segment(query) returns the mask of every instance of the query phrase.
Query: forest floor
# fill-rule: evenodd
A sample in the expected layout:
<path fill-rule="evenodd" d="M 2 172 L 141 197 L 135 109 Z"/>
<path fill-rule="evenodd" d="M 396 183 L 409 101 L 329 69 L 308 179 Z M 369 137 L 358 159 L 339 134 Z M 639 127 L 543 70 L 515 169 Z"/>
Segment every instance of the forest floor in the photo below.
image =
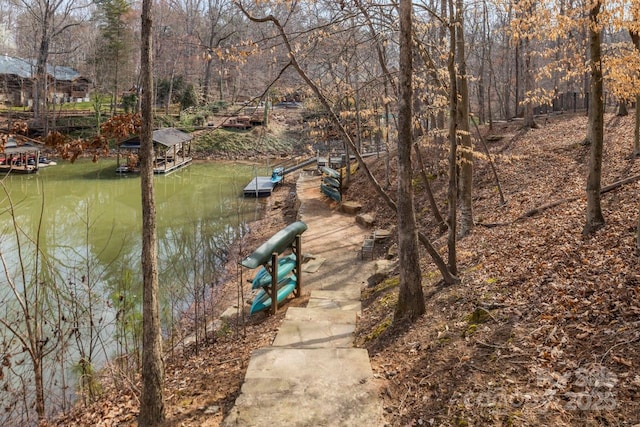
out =
<path fill-rule="evenodd" d="M 585 191 L 590 147 L 581 144 L 586 134 L 586 116 L 562 115 L 537 119 L 541 128 L 523 131 L 517 123 L 495 124 L 489 144 L 506 202 L 501 205 L 498 189 L 485 155 L 476 158 L 473 201 L 476 226 L 470 234 L 457 242 L 460 285 L 443 286 L 434 264 L 424 255 L 423 264 L 426 314 L 412 324 L 392 324 L 393 309 L 397 296 L 397 282 L 387 281 L 364 292 L 363 312 L 357 342 L 369 350 L 375 373 L 386 381 L 381 393 L 390 425 L 502 426 L 632 426 L 640 424 L 640 280 L 635 238 L 638 223 L 640 159 L 633 159 L 633 117 L 606 116 L 602 187 L 633 177 L 632 183 L 621 185 L 602 195 L 602 207 L 606 225 L 591 236 L 582 236 L 586 209 Z M 416 211 L 423 230 L 436 230 L 420 180 L 417 186 Z M 439 201 L 445 200 L 445 178 L 443 173 L 431 183 Z M 349 195 L 364 194 L 368 184 L 359 177 L 349 190 Z M 446 259 L 446 237 L 431 232 L 432 240 Z M 390 211 L 376 213 L 381 226 L 395 222 Z M 378 210 L 377 204 L 362 198 L 367 210 Z M 444 167 L 430 171 L 435 177 Z M 374 172 L 382 178 L 382 169 Z"/>
<path fill-rule="evenodd" d="M 615 187 L 601 196 L 606 225 L 591 236 L 582 236 L 586 206 L 585 189 L 590 147 L 582 145 L 588 120 L 582 115 L 560 115 L 538 118 L 539 129 L 521 130 L 519 122 L 496 123 L 491 131 L 483 129 L 484 134 L 493 136 L 489 145 L 506 202 L 501 205 L 498 189 L 485 154 L 476 157 L 474 181 L 474 215 L 477 226 L 457 243 L 459 285 L 443 286 L 437 269 L 426 253 L 421 257 L 427 313 L 413 323 L 392 322 L 399 282 L 396 276 L 373 282 L 363 292 L 363 308 L 357 331 L 357 346 L 368 348 L 389 425 L 396 426 L 540 426 L 631 426 L 640 425 L 640 276 L 635 244 L 639 202 L 637 180 Z M 218 426 L 238 395 L 251 350 L 271 344 L 285 310 L 274 316 L 260 316 L 226 324 L 196 349 L 193 345 L 174 355 L 167 354 L 165 389 L 168 426 Z M 128 381 L 114 369 L 104 371 L 102 398 L 51 423 L 58 425 L 135 425 L 139 378 Z M 633 118 L 606 116 L 603 187 L 640 174 L 640 159 L 632 158 Z M 243 247 L 254 247 L 296 217 L 294 184 L 290 181 L 271 196 L 260 224 L 253 224 Z M 363 173 L 355 174 L 345 198 L 358 201 L 375 217 L 375 228 L 395 229 L 395 214 L 378 201 Z M 417 223 L 446 259 L 446 236 L 438 234 L 424 193 L 425 183 L 415 176 Z M 441 209 L 446 209 L 446 153 L 433 147 L 423 147 L 425 159 L 436 159 L 427 172 Z M 385 182 L 384 160 L 371 158 L 367 163 L 380 182 Z M 376 257 L 387 258 L 394 241 L 376 248 Z M 232 301 L 238 290 L 237 280 L 228 283 L 226 301 Z M 304 298 L 290 300 L 286 306 L 306 305 Z M 391 169 L 389 188 L 395 190 L 395 172 Z"/>

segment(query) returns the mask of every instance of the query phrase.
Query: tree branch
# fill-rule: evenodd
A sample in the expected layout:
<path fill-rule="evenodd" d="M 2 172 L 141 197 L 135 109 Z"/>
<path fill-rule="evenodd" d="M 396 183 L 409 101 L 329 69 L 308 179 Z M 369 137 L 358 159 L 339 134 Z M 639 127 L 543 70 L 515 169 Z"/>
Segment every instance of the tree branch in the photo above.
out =
<path fill-rule="evenodd" d="M 311 89 L 328 113 L 331 120 L 336 126 L 354 154 L 359 165 L 373 186 L 376 192 L 394 212 L 397 212 L 397 206 L 395 201 L 384 190 L 373 175 L 359 152 L 355 143 L 345 128 L 337 115 L 331 106 L 328 100 L 317 85 L 311 79 L 297 62 L 296 55 L 283 26 L 277 18 L 271 14 L 264 17 L 253 17 L 244 7 L 241 1 L 235 1 L 242 12 L 247 18 L 253 22 L 260 23 L 270 23 L 274 25 L 278 31 L 281 37 L 289 55 L 290 63 L 296 70 L 300 76 Z M 451 284 L 458 282 L 458 278 L 452 275 L 442 258 L 438 252 L 429 240 L 423 233 L 418 232 L 419 241 L 422 243 L 441 273 L 445 282 Z"/>

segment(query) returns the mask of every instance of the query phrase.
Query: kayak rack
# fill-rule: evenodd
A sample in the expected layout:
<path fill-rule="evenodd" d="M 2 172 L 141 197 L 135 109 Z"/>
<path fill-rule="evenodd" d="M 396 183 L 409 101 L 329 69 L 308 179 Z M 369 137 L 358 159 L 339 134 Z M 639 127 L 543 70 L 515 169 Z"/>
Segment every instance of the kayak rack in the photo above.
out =
<path fill-rule="evenodd" d="M 295 298 L 301 296 L 302 276 L 302 251 L 301 234 L 307 229 L 307 225 L 301 221 L 296 221 L 275 234 L 252 253 L 240 261 L 240 265 L 247 268 L 254 269 L 263 266 L 271 276 L 271 285 L 267 287 L 263 288 L 271 299 L 270 310 L 273 315 L 277 312 L 278 304 L 278 256 L 286 250 L 290 248 L 296 257 L 296 264 L 292 272 L 296 278 L 296 284 L 293 293 Z M 286 295 L 280 299 L 285 299 Z"/>

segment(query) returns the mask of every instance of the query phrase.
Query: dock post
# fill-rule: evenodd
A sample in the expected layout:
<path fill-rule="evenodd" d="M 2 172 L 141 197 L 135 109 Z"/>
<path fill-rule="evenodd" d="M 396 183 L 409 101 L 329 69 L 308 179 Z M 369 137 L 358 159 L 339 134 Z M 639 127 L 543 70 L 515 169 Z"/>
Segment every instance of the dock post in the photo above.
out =
<path fill-rule="evenodd" d="M 257 199 L 259 195 L 259 191 L 257 173 L 256 166 L 254 165 L 253 169 L 254 173 L 255 183 L 255 196 Z"/>
<path fill-rule="evenodd" d="M 296 265 L 296 276 L 297 278 L 295 291 L 294 293 L 295 297 L 301 297 L 302 273 L 302 255 L 301 240 L 301 236 L 299 233 L 295 238 L 295 243 Z"/>
<path fill-rule="evenodd" d="M 271 298 L 271 314 L 275 315 L 277 313 L 278 305 L 277 297 L 278 289 L 278 254 L 277 252 L 273 252 L 271 258 L 271 273 L 272 279 L 269 293 Z"/>

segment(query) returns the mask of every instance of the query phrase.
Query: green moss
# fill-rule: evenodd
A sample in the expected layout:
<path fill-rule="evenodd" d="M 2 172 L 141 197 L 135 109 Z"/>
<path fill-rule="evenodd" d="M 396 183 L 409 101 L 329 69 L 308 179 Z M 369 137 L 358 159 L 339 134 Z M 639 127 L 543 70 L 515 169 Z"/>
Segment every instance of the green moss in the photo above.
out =
<path fill-rule="evenodd" d="M 468 315 L 465 319 L 470 325 L 477 325 L 485 322 L 491 317 L 487 310 L 482 308 L 478 307 L 472 313 Z"/>
<path fill-rule="evenodd" d="M 379 302 L 382 305 L 386 307 L 392 307 L 396 305 L 398 300 L 398 295 L 395 293 L 389 293 L 380 299 Z"/>
<path fill-rule="evenodd" d="M 225 318 L 221 323 L 219 327 L 215 332 L 216 336 L 218 337 L 222 337 L 228 335 L 232 333 L 232 331 L 231 327 L 229 323 Z"/>
<path fill-rule="evenodd" d="M 375 291 L 379 292 L 397 287 L 399 286 L 400 280 L 399 276 L 393 276 L 395 277 L 390 277 L 386 279 L 376 286 Z"/>
<path fill-rule="evenodd" d="M 377 339 L 383 333 L 387 330 L 392 323 L 392 319 L 391 317 L 387 317 L 382 321 L 365 337 L 365 341 L 369 341 Z"/>
<path fill-rule="evenodd" d="M 464 331 L 463 332 L 462 336 L 465 337 L 469 336 L 476 332 L 478 324 L 470 324 L 466 330 Z"/>
<path fill-rule="evenodd" d="M 438 338 L 438 343 L 439 345 L 443 345 L 450 342 L 451 341 L 451 337 L 447 334 L 445 334 Z"/>

